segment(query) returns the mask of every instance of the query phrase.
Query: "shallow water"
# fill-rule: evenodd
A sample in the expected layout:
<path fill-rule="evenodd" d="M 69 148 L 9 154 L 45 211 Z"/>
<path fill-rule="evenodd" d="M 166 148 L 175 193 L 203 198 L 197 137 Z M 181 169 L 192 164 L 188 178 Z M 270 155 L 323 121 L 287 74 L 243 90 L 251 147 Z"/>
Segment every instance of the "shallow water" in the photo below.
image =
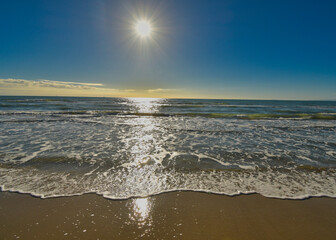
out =
<path fill-rule="evenodd" d="M 325 196 L 336 197 L 336 101 L 280 101 L 153 99 L 42 97 L 0 97 L 0 185 L 3 190 L 26 192 L 43 197 L 64 196 L 95 192 L 109 198 L 119 199 L 137 196 L 146 196 L 163 192 L 178 190 L 204 191 L 231 195 L 256 192 L 266 196 L 280 198 L 303 198 L 311 196 Z"/>

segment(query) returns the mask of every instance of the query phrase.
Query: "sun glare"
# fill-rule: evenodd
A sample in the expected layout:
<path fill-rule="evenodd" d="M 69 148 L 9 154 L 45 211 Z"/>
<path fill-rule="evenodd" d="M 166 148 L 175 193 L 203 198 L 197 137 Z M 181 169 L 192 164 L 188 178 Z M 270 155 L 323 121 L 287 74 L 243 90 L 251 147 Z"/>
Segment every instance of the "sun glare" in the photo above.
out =
<path fill-rule="evenodd" d="M 137 35 L 141 37 L 141 38 L 145 38 L 150 36 L 152 31 L 152 28 L 150 22 L 149 22 L 145 20 L 140 20 L 136 23 L 135 28 Z"/>

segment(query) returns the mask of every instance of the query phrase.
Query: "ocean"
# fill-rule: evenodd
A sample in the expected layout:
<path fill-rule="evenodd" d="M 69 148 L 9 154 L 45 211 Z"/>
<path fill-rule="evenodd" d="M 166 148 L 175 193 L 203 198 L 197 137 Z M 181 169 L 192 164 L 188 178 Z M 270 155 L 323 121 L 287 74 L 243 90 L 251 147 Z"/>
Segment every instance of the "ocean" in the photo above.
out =
<path fill-rule="evenodd" d="M 34 97 L 0 96 L 0 190 L 27 193 L 44 198 L 95 193 L 111 199 L 122 199 L 134 197 L 142 197 L 172 191 L 197 191 L 229 195 L 256 193 L 269 197 L 291 199 L 301 199 L 314 196 L 323 196 L 336 197 L 336 101 L 292 101 L 244 100 L 107 98 L 57 97 Z"/>

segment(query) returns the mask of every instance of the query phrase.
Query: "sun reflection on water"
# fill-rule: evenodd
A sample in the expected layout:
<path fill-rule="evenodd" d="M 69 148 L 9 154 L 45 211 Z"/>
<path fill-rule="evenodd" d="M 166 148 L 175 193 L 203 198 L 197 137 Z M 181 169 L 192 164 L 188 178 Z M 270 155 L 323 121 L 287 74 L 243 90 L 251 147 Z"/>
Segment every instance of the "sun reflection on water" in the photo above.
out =
<path fill-rule="evenodd" d="M 138 198 L 133 200 L 133 210 L 132 208 L 133 213 L 131 215 L 131 220 L 133 220 L 139 227 L 150 226 L 151 226 L 152 222 L 152 219 L 150 213 L 152 206 L 150 205 L 152 205 L 149 199 L 147 198 Z"/>
<path fill-rule="evenodd" d="M 145 192 L 154 185 L 147 181 L 149 180 L 156 168 L 156 163 L 160 161 L 161 157 L 160 153 L 163 151 L 162 146 L 162 139 L 159 137 L 161 133 L 160 122 L 159 118 L 147 114 L 145 115 L 140 115 L 136 117 L 132 117 L 127 120 L 127 122 L 131 128 L 130 132 L 132 135 L 125 139 L 125 146 L 130 154 L 128 157 L 129 164 L 128 162 L 126 166 L 132 171 L 136 173 L 135 177 L 131 182 L 144 192 Z M 132 200 L 130 208 L 130 220 L 140 228 L 150 230 L 152 225 L 152 217 L 151 215 L 152 203 L 149 198 L 139 198 Z M 162 103 L 163 99 L 145 98 L 133 98 L 129 100 L 136 112 L 141 113 L 154 113 L 158 111 Z"/>
<path fill-rule="evenodd" d="M 129 99 L 134 105 L 137 110 L 137 112 L 142 113 L 153 113 L 158 111 L 158 107 L 160 104 L 164 99 L 156 98 L 129 98 Z"/>
<path fill-rule="evenodd" d="M 158 120 L 154 116 L 146 115 L 134 118 L 130 118 L 129 122 L 133 127 L 133 137 L 126 139 L 126 146 L 128 147 L 131 154 L 131 162 L 128 163 L 128 166 L 136 166 L 140 168 L 161 161 L 154 156 L 161 151 L 160 143 L 160 139 L 157 138 L 157 132 L 159 131 Z M 159 107 L 165 99 L 147 98 L 129 98 L 130 102 L 138 113 L 153 113 L 157 112 Z"/>
<path fill-rule="evenodd" d="M 144 220 L 148 217 L 149 213 L 149 202 L 147 198 L 139 198 L 134 201 L 134 212 L 138 215 L 139 219 L 140 220 Z"/>

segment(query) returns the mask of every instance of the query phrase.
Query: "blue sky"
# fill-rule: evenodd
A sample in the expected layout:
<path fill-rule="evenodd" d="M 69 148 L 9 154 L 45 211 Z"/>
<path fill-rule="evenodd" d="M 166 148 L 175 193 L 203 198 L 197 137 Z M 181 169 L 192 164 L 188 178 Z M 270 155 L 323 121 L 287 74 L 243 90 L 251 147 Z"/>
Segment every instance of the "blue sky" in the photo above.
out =
<path fill-rule="evenodd" d="M 199 1 L 195 0 L 143 1 L 72 0 L 38 1 L 2 0 L 0 4 L 0 94 L 53 95 L 53 88 L 56 95 L 62 95 L 63 89 L 68 89 L 65 95 L 119 96 L 219 98 L 288 99 L 336 99 L 336 1 Z M 154 32 L 151 40 L 142 40 L 135 38 L 133 26 L 137 19 L 147 18 L 152 24 Z M 72 86 L 76 86 L 76 92 L 71 92 Z M 83 87 L 82 93 L 78 87 Z"/>

